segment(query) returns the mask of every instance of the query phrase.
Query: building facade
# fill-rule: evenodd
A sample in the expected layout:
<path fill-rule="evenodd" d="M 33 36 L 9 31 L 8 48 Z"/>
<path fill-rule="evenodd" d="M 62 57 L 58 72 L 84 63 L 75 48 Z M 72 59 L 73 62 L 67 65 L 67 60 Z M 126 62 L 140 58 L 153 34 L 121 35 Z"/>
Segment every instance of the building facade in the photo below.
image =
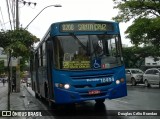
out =
<path fill-rule="evenodd" d="M 155 58 L 154 58 L 150 56 L 151 57 L 146 57 L 145 60 L 145 66 L 150 66 L 151 68 L 151 66 L 155 67 L 158 66 L 159 68 L 160 64 L 160 57 L 158 57 L 155 61 Z"/>
<path fill-rule="evenodd" d="M 7 60 L 7 56 L 4 52 L 3 48 L 0 47 L 0 60 L 8 61 Z"/>

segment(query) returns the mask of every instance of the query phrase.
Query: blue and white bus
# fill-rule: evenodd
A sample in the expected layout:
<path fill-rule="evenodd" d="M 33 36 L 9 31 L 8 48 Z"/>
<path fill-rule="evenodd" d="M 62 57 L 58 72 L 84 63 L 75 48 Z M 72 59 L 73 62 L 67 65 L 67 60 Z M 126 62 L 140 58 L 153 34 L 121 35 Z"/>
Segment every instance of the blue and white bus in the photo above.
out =
<path fill-rule="evenodd" d="M 90 20 L 80 20 L 76 21 L 72 21 L 60 22 L 51 24 L 49 29 L 35 50 L 34 56 L 31 60 L 31 69 L 32 87 L 35 92 L 36 97 L 42 97 L 47 99 L 50 103 L 53 102 L 56 104 L 60 104 L 77 103 L 89 100 L 94 100 L 98 103 L 103 103 L 107 97 L 107 99 L 112 99 L 127 96 L 127 90 L 126 83 L 125 70 L 122 53 L 122 47 L 120 35 L 119 24 L 115 22 L 104 21 Z"/>

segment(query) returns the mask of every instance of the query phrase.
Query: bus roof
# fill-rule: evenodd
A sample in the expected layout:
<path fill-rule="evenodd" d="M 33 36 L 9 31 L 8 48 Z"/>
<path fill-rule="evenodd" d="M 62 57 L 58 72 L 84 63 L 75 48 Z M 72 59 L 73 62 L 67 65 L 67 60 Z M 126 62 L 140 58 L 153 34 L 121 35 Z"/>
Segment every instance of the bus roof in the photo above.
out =
<path fill-rule="evenodd" d="M 68 21 L 64 21 L 52 23 L 43 37 L 40 42 L 35 49 L 36 52 L 36 48 L 37 50 L 40 46 L 45 40 L 43 40 L 47 38 L 45 37 L 49 37 L 51 32 L 50 30 L 56 25 L 62 24 L 65 23 L 107 23 L 116 24 L 120 24 L 117 22 L 112 21 L 98 20 L 72 20 Z"/>
<path fill-rule="evenodd" d="M 113 21 L 99 20 L 72 20 L 68 21 L 64 21 L 52 23 L 51 26 L 55 24 L 68 23 L 72 22 L 72 23 L 76 22 L 74 23 L 81 22 L 104 22 L 113 23 L 117 23 L 118 25 L 118 22 Z"/>

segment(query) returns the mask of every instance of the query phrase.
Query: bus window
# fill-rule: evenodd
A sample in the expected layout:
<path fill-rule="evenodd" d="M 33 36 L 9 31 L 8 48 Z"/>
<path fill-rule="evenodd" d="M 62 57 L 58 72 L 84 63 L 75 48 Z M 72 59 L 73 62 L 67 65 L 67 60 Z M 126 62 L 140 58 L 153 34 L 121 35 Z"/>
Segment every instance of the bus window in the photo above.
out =
<path fill-rule="evenodd" d="M 43 66 L 46 66 L 46 48 L 45 50 L 46 46 L 46 42 L 43 43 L 42 52 L 42 56 L 43 54 L 42 58 Z"/>
<path fill-rule="evenodd" d="M 120 61 L 121 57 L 120 59 L 121 56 L 117 57 L 117 55 L 115 55 L 121 51 L 119 45 L 117 45 L 116 39 L 118 39 L 118 36 L 116 35 L 80 35 L 74 36 L 76 35 L 72 35 L 70 36 L 59 36 L 55 37 L 55 45 L 54 49 L 55 53 L 55 61 L 56 68 L 61 69 L 72 69 L 76 70 L 81 69 L 89 69 L 106 68 L 110 68 L 122 65 Z M 97 61 L 99 62 L 99 67 L 94 67 L 94 62 L 98 62 Z"/>
<path fill-rule="evenodd" d="M 55 67 L 59 69 L 62 68 L 62 64 L 63 58 L 64 53 L 62 52 L 64 52 L 62 48 L 61 47 L 60 40 L 55 37 L 54 42 L 54 61 Z"/>
<path fill-rule="evenodd" d="M 36 68 L 40 67 L 39 66 L 39 55 L 37 51 L 35 55 L 35 60 Z"/>

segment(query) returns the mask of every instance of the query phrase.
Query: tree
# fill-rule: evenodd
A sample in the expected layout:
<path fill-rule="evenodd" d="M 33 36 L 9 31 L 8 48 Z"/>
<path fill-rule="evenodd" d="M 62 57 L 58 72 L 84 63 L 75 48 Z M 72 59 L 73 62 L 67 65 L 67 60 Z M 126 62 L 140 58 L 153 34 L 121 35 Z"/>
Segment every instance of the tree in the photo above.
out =
<path fill-rule="evenodd" d="M 123 53 L 125 66 L 128 68 L 139 68 L 144 64 L 145 58 L 146 57 L 151 56 L 155 57 L 156 60 L 156 57 L 158 54 L 157 50 L 153 47 L 152 46 L 140 47 L 132 46 L 134 47 L 131 47 L 123 48 Z"/>
<path fill-rule="evenodd" d="M 127 22 L 131 20 L 131 19 L 146 18 L 155 18 L 160 17 L 160 1 L 158 0 L 113 0 L 113 1 L 115 4 L 114 8 L 119 9 L 119 12 L 117 16 L 113 18 L 115 20 L 119 22 Z"/>
<path fill-rule="evenodd" d="M 4 60 L 0 60 L 0 75 L 6 73 L 7 72 L 7 68 L 5 67 L 4 66 Z"/>
<path fill-rule="evenodd" d="M 24 66 L 26 61 L 29 60 L 31 53 L 32 50 L 34 49 L 33 46 L 34 43 L 39 41 L 39 39 L 26 30 L 22 29 L 18 29 L 16 30 L 9 30 L 5 32 L 4 31 L 0 32 L 0 47 L 1 47 L 6 51 L 4 52 L 9 53 L 9 51 L 12 51 L 12 57 L 17 57 L 21 56 L 22 57 L 22 61 L 20 62 L 24 62 L 20 65 L 23 66 Z"/>
<path fill-rule="evenodd" d="M 141 44 L 148 44 L 152 45 L 157 48 L 157 49 L 160 53 L 160 1 L 158 0 L 113 0 L 115 4 L 115 8 L 119 9 L 119 12 L 117 16 L 113 18 L 115 20 L 119 22 L 127 22 L 131 20 L 133 20 L 133 24 L 130 26 L 128 28 L 125 32 L 127 35 L 126 37 L 131 39 L 131 42 L 137 46 Z"/>
<path fill-rule="evenodd" d="M 39 39 L 26 30 L 22 29 L 18 29 L 16 30 L 9 30 L 5 32 L 3 31 L 0 32 L 0 48 L 1 46 L 8 55 L 9 53 L 9 59 L 10 59 L 12 55 L 12 57 L 17 57 L 21 56 L 22 60 L 21 61 L 21 69 L 25 66 L 25 62 L 29 60 L 31 53 L 31 52 L 34 48 L 33 49 L 33 44 L 38 41 L 39 41 Z M 10 60 L 9 60 L 8 64 L 8 68 L 9 68 L 9 64 Z"/>
<path fill-rule="evenodd" d="M 16 29 L 18 30 L 9 30 L 6 32 L 1 32 L 0 35 L 0 43 L 1 41 L 0 47 L 3 47 L 6 52 L 9 52 L 7 51 L 12 50 L 12 56 L 17 57 L 21 56 L 26 58 L 28 59 L 30 55 L 31 50 L 33 50 L 33 44 L 38 41 L 39 41 L 39 39 L 26 30 L 20 29 Z"/>
<path fill-rule="evenodd" d="M 9 84 L 8 89 L 8 110 L 10 110 L 10 98 L 11 84 L 10 75 L 11 77 L 10 65 L 9 65 L 11 60 L 11 56 L 16 57 L 17 57 L 21 56 L 22 58 L 29 59 L 31 52 L 31 51 L 33 48 L 33 44 L 38 41 L 40 40 L 35 36 L 30 33 L 26 30 L 22 29 L 18 29 L 16 30 L 9 30 L 5 32 L 4 31 L 0 32 L 0 47 L 1 47 L 5 50 L 8 55 L 9 58 L 8 63 L 8 86 Z"/>
<path fill-rule="evenodd" d="M 145 18 L 140 18 L 136 20 L 135 19 L 134 24 L 133 24 L 129 27 L 128 28 L 128 29 L 124 32 L 128 34 L 127 38 L 130 38 L 133 44 L 137 45 L 137 46 L 141 44 L 145 44 L 146 46 L 146 44 L 153 45 L 160 53 L 160 18 L 149 19 Z"/>

